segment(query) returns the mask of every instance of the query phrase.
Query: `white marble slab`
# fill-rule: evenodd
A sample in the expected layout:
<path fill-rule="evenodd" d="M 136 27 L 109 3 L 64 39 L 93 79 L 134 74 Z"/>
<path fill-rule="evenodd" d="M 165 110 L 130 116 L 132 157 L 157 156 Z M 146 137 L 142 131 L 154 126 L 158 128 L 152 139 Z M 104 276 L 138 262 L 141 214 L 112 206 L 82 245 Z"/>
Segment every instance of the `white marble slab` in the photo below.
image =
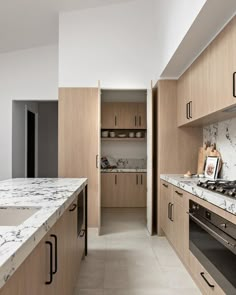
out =
<path fill-rule="evenodd" d="M 56 178 L 52 179 L 44 178 L 38 178 L 34 179 L 12 179 L 4 181 L 0 181 L 0 207 L 20 206 L 27 207 L 37 207 L 41 209 L 24 222 L 18 226 L 0 226 L 0 288 L 6 283 L 9 278 L 21 264 L 25 259 L 29 255 L 39 242 L 52 227 L 74 200 L 78 193 L 83 190 L 87 183 L 87 179 L 83 178 L 79 179 L 64 179 Z"/>
<path fill-rule="evenodd" d="M 160 178 L 194 195 L 214 205 L 235 215 L 236 215 L 236 198 L 233 198 L 222 195 L 205 189 L 196 185 L 199 180 L 199 178 L 186 178 L 182 175 L 161 174 Z M 206 179 L 201 179 L 201 181 L 206 181 Z"/>
<path fill-rule="evenodd" d="M 111 168 L 107 169 L 101 169 L 101 172 L 104 173 L 146 173 L 147 171 L 147 169 L 135 168 Z"/>

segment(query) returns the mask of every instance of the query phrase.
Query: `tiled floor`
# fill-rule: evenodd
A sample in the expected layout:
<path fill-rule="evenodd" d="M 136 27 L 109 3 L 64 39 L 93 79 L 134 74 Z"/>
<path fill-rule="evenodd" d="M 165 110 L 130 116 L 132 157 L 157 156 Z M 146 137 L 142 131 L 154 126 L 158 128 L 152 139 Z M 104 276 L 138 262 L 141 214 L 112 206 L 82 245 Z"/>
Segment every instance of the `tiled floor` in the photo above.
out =
<path fill-rule="evenodd" d="M 147 233 L 145 227 L 145 211 L 142 209 L 107 209 L 103 211 L 103 226 L 102 231 L 103 235 L 98 237 L 93 230 L 89 230 L 89 253 L 86 259 L 82 263 L 80 272 L 77 283 L 75 295 L 156 295 L 160 294 L 165 295 L 186 295 L 194 295 L 201 294 L 168 242 L 165 237 L 150 237 Z"/>

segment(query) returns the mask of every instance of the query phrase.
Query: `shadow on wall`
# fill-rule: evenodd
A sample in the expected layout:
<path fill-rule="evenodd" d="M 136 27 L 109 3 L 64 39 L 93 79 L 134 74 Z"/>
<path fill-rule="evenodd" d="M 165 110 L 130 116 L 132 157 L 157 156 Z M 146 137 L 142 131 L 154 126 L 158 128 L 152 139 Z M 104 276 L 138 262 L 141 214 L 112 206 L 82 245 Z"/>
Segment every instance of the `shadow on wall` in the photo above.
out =
<path fill-rule="evenodd" d="M 12 178 L 32 176 L 28 171 L 30 166 L 33 165 L 34 172 L 35 177 L 58 177 L 58 101 L 13 101 L 12 108 Z M 32 128 L 32 121 L 27 123 L 28 119 L 27 119 L 29 112 L 35 114 L 35 127 Z M 35 136 L 32 132 L 32 129 L 35 129 Z M 34 143 L 32 143 L 32 135 Z M 29 143 L 31 138 L 31 144 Z"/>

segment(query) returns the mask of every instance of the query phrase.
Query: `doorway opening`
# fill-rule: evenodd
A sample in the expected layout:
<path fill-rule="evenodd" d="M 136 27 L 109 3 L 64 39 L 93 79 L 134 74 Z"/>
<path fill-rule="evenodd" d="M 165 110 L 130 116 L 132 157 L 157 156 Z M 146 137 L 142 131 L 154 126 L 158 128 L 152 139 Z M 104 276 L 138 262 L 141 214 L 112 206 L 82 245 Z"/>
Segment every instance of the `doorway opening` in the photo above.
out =
<path fill-rule="evenodd" d="M 58 177 L 58 101 L 13 101 L 12 106 L 12 178 L 24 178 L 47 177 L 51 178 Z"/>

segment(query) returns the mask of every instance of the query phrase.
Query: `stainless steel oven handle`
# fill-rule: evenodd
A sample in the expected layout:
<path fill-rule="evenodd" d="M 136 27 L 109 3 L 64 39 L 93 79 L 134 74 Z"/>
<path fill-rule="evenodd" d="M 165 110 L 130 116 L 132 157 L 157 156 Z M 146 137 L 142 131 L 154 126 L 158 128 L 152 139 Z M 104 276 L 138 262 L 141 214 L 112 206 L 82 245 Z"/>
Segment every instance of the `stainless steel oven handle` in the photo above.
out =
<path fill-rule="evenodd" d="M 209 231 L 214 235 L 218 237 L 220 239 L 225 243 L 232 247 L 233 248 L 235 248 L 236 246 L 236 244 L 231 243 L 227 240 L 225 239 L 220 235 L 213 230 L 198 219 L 191 213 L 187 212 L 187 215 L 188 213 L 190 217 L 197 223 L 208 231 Z"/>

